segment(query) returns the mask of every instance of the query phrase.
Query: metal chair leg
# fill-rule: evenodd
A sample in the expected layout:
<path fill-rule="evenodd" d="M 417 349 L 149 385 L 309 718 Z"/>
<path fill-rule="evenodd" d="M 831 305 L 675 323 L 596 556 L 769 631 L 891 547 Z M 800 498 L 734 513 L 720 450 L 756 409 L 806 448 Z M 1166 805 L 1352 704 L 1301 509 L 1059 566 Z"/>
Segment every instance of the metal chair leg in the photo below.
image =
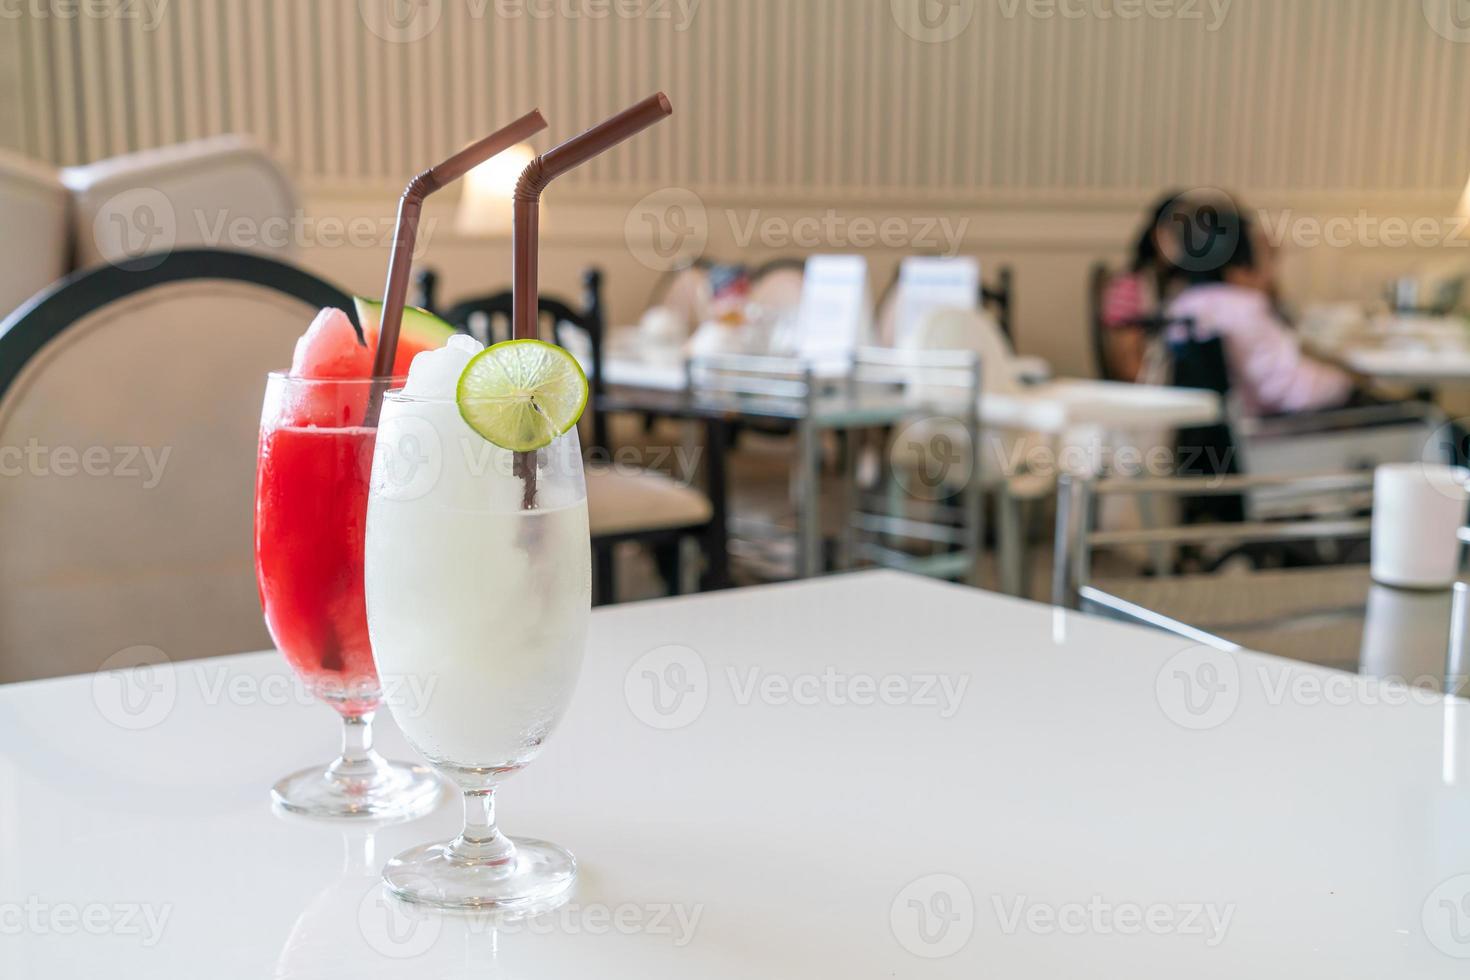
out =
<path fill-rule="evenodd" d="M 1000 486 L 998 494 L 998 528 L 997 532 L 1000 572 L 999 579 L 1002 592 L 1014 596 L 1023 596 L 1027 590 L 1023 581 L 1024 567 L 1025 530 L 1022 521 L 1021 503 L 1004 482 Z"/>
<path fill-rule="evenodd" d="M 615 545 L 608 543 L 594 544 L 594 591 L 593 600 L 595 605 L 605 605 L 614 603 L 616 599 L 615 564 Z"/>
<path fill-rule="evenodd" d="M 986 493 L 982 484 L 967 490 L 967 509 L 971 526 L 966 536 L 966 546 L 970 551 L 972 559 L 969 570 L 964 579 L 965 584 L 978 587 L 982 580 L 982 566 L 985 554 L 985 544 L 987 525 L 987 506 Z M 971 478 L 979 485 L 979 478 L 977 474 Z"/>
<path fill-rule="evenodd" d="M 673 540 L 662 543 L 651 549 L 660 577 L 664 580 L 668 595 L 681 595 L 683 582 L 682 577 L 682 559 L 681 538 L 674 538 Z"/>
<path fill-rule="evenodd" d="M 727 511 L 726 443 L 729 437 L 726 424 L 719 420 L 706 421 L 705 436 L 704 483 L 712 508 L 712 517 L 701 536 L 704 556 L 704 564 L 700 585 L 703 590 L 722 589 L 730 585 L 728 546 Z"/>

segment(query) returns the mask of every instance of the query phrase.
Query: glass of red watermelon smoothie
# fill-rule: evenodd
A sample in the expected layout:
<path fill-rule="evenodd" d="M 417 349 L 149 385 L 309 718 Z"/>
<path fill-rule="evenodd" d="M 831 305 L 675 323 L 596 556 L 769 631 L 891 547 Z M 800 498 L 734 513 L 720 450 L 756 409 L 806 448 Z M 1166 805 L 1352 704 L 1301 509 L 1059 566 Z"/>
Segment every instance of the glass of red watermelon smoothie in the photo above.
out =
<path fill-rule="evenodd" d="M 290 372 L 269 374 L 261 419 L 255 506 L 255 549 L 258 586 L 266 622 L 275 643 L 309 691 L 338 711 L 344 720 L 343 751 L 332 763 L 295 772 L 273 786 L 273 801 L 288 811 L 321 817 L 407 818 L 427 811 L 437 802 L 441 786 L 429 768 L 386 760 L 372 748 L 371 721 L 383 698 L 368 637 L 363 587 L 363 548 L 368 487 L 376 430 L 365 422 L 375 382 L 371 377 L 377 311 L 371 302 L 359 301 L 359 319 L 365 327 L 362 340 L 344 311 L 324 308 L 298 343 Z M 454 330 L 435 318 L 416 310 L 406 311 L 393 369 L 394 376 L 404 375 L 414 353 L 441 346 Z"/>

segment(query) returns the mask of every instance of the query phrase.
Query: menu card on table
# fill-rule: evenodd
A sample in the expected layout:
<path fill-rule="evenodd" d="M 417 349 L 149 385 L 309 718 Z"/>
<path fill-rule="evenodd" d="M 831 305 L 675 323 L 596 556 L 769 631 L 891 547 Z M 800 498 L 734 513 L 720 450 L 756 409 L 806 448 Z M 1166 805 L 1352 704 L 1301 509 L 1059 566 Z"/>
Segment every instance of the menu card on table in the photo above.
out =
<path fill-rule="evenodd" d="M 894 318 L 894 344 L 898 347 L 908 347 L 926 315 L 937 309 L 948 308 L 973 309 L 977 306 L 980 287 L 980 265 L 973 257 L 909 256 L 901 262 Z"/>
<path fill-rule="evenodd" d="M 797 324 L 796 353 L 812 362 L 815 370 L 822 373 L 845 370 L 852 353 L 867 333 L 870 319 L 866 259 L 859 255 L 812 255 L 806 261 Z"/>

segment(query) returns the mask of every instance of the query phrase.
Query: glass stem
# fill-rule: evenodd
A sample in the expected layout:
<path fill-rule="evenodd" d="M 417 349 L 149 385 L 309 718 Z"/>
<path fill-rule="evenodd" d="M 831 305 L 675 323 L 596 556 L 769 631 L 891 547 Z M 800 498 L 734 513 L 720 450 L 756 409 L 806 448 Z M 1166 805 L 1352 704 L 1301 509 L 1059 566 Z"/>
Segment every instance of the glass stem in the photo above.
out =
<path fill-rule="evenodd" d="M 515 847 L 511 840 L 500 832 L 496 826 L 494 786 L 472 788 L 464 790 L 464 806 L 465 818 L 463 832 L 449 846 L 456 859 L 487 865 L 499 865 L 510 866 L 514 860 Z"/>
<path fill-rule="evenodd" d="M 373 748 L 372 723 L 374 712 L 366 712 L 356 716 L 344 716 L 344 722 L 341 754 L 328 769 L 332 775 L 347 778 L 371 776 L 378 768 L 381 760 Z"/>

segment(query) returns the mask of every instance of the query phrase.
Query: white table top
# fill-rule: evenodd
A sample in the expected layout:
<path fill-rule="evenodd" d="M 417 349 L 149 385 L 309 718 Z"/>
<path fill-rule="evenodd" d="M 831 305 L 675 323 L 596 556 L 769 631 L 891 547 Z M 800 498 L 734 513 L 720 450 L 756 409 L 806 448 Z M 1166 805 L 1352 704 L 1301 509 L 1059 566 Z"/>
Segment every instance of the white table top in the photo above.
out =
<path fill-rule="evenodd" d="M 1086 427 L 1110 430 L 1165 429 L 1212 424 L 1220 420 L 1223 408 L 1217 394 L 1204 390 L 1070 378 L 1061 378 L 1022 387 L 1014 392 L 982 392 L 981 415 L 986 424 L 1053 434 Z"/>
<path fill-rule="evenodd" d="M 135 731 L 116 726 L 115 676 L 66 678 L 0 688 L 0 977 L 202 978 L 439 976 L 705 978 L 764 977 L 1464 977 L 1470 944 L 1470 706 L 1421 693 L 1406 703 L 1381 683 L 1253 654 L 1198 653 L 1174 637 L 894 573 L 866 574 L 597 610 L 579 692 L 566 723 L 539 760 L 501 792 L 502 825 L 564 843 L 583 868 L 574 904 L 544 922 L 495 931 L 480 920 L 435 916 L 389 920 L 374 871 L 399 848 L 456 831 L 458 806 L 374 833 L 286 819 L 269 811 L 266 789 L 278 775 L 325 758 L 336 734 L 329 710 L 295 701 L 280 657 L 263 654 L 177 664 L 134 718 L 155 722 Z M 684 666 L 686 697 L 653 702 L 656 681 L 671 663 Z M 1185 701 L 1187 677 L 1211 680 L 1215 700 Z M 406 749 L 387 723 L 380 741 L 393 756 Z"/>
<path fill-rule="evenodd" d="M 1303 336 L 1315 352 L 1338 361 L 1350 369 L 1367 376 L 1393 382 L 1434 384 L 1470 381 L 1470 326 L 1464 318 L 1405 314 L 1389 314 L 1353 318 L 1350 310 L 1327 308 L 1306 311 L 1302 323 Z"/>
<path fill-rule="evenodd" d="M 983 391 L 980 400 L 981 420 L 988 425 L 1054 434 L 1088 426 L 1112 430 L 1163 429 L 1211 424 L 1219 420 L 1223 411 L 1217 394 L 1202 390 L 1068 378 L 1058 378 L 1023 386 L 1013 392 Z M 683 361 L 611 354 L 603 361 L 607 384 L 682 392 L 688 384 Z"/>
<path fill-rule="evenodd" d="M 1356 348 L 1342 351 L 1337 357 L 1347 368 L 1364 375 L 1389 381 L 1439 383 L 1470 381 L 1470 350 L 1458 349 L 1447 350 L 1380 348 Z"/>

